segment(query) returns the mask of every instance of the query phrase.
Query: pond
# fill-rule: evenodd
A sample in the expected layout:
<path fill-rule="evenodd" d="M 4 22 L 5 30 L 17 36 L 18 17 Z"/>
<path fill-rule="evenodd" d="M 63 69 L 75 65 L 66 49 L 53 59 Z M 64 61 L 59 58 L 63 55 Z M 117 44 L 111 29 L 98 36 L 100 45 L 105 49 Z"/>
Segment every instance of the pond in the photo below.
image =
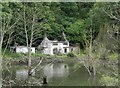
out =
<path fill-rule="evenodd" d="M 86 69 L 82 65 L 73 63 L 74 62 L 64 62 L 62 63 L 42 63 L 41 66 L 38 67 L 33 74 L 32 79 L 32 83 L 37 84 L 35 85 L 41 84 L 42 78 L 46 76 L 47 78 L 47 82 L 48 82 L 47 86 L 96 86 L 98 85 L 99 75 L 94 78 L 93 77 L 89 77 L 89 75 Z M 30 81 L 31 79 L 28 77 L 27 72 L 26 66 L 10 66 L 12 67 L 4 68 L 3 70 L 2 77 L 3 75 L 3 80 L 4 80 L 3 84 L 7 84 L 7 80 L 11 80 L 15 82 L 15 83 L 12 84 L 14 85 L 20 85 L 18 84 L 22 85 L 22 82 L 24 86 L 26 82 L 26 81 Z"/>

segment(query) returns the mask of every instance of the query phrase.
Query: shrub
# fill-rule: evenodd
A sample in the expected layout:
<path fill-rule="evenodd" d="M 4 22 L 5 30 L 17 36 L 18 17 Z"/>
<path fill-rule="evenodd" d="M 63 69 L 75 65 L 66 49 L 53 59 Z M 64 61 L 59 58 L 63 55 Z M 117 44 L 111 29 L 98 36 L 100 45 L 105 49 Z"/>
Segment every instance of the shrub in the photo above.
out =
<path fill-rule="evenodd" d="M 75 57 L 74 53 L 71 52 L 66 55 L 69 57 Z"/>
<path fill-rule="evenodd" d="M 7 48 L 3 56 L 3 58 L 10 59 L 8 58 L 16 59 L 14 58 L 19 58 L 21 55 L 18 53 L 16 53 L 9 51 Z"/>
<path fill-rule="evenodd" d="M 118 79 L 114 77 L 106 76 L 104 74 L 100 80 L 100 84 L 103 86 L 118 86 Z"/>

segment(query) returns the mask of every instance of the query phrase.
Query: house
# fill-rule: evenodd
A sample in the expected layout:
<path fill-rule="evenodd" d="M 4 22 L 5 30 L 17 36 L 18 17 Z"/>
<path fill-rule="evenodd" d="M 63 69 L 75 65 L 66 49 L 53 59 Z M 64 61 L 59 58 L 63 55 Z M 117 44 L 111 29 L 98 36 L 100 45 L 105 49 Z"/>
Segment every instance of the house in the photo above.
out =
<path fill-rule="evenodd" d="M 47 54 L 52 55 L 62 53 L 60 54 L 65 54 L 70 52 L 69 49 L 69 41 L 67 40 L 65 35 L 64 32 L 62 34 L 64 39 L 62 40 L 64 41 L 53 40 L 49 40 L 45 34 L 45 36 L 39 47 L 39 49 L 40 47 L 43 54 Z"/>
<path fill-rule="evenodd" d="M 67 40 L 63 41 L 54 40 L 50 40 L 46 37 L 48 36 L 45 36 L 39 47 L 43 48 L 42 49 L 42 53 L 44 54 L 48 54 L 52 55 L 60 53 L 63 54 L 69 53 L 69 42 Z"/>
<path fill-rule="evenodd" d="M 27 53 L 28 51 L 28 47 L 26 46 L 12 46 L 14 47 L 10 47 L 10 51 L 18 53 Z M 35 47 L 31 47 L 31 53 L 35 53 Z"/>
<path fill-rule="evenodd" d="M 44 38 L 41 43 L 38 47 L 43 54 L 47 54 L 52 55 L 57 54 L 61 53 L 59 54 L 66 54 L 70 52 L 79 53 L 80 51 L 80 49 L 79 44 L 75 43 L 77 44 L 69 44 L 69 41 L 67 39 L 65 33 L 64 35 L 64 31 L 62 34 L 63 38 L 62 40 L 64 41 L 53 40 L 49 40 L 47 36 L 46 37 L 46 33 L 44 37 Z"/>

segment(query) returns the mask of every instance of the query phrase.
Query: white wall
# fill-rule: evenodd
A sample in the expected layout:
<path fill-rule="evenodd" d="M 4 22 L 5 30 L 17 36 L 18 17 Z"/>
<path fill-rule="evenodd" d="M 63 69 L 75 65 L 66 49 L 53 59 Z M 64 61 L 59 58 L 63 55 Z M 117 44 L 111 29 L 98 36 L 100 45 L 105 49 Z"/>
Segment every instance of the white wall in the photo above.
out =
<path fill-rule="evenodd" d="M 27 53 L 28 52 L 28 48 L 26 47 L 16 47 L 16 53 Z M 32 54 L 33 53 L 35 53 L 35 48 L 33 46 L 31 49 Z"/>
<path fill-rule="evenodd" d="M 52 43 L 48 42 L 46 43 L 48 43 L 46 47 L 45 49 L 44 47 L 43 54 L 48 54 L 53 55 L 52 50 Z"/>
<path fill-rule="evenodd" d="M 69 50 L 69 44 L 67 45 L 63 45 L 63 43 L 58 43 L 58 45 L 52 45 L 50 51 L 51 53 L 49 54 L 53 55 L 53 49 L 56 48 L 59 50 L 60 49 L 61 49 L 60 53 L 65 54 L 64 50 L 65 48 L 63 47 L 66 47 L 67 51 L 68 54 Z"/>
<path fill-rule="evenodd" d="M 56 48 L 59 50 L 57 51 L 61 50 L 60 53 L 65 54 L 64 50 L 65 48 L 63 47 L 66 47 L 67 51 L 66 53 L 68 53 L 70 51 L 69 48 L 69 43 L 68 41 L 68 45 L 63 45 L 63 43 L 61 42 L 58 43 L 58 45 L 53 45 L 53 43 L 52 43 L 47 39 L 44 40 L 44 42 L 43 40 L 41 44 L 44 48 L 42 52 L 44 53 L 42 54 L 46 54 L 55 55 L 53 53 L 53 49 Z M 46 47 L 44 47 L 44 46 L 45 46 Z"/>
<path fill-rule="evenodd" d="M 63 43 L 59 43 L 60 47 L 63 47 L 61 49 L 63 50 L 61 50 L 63 54 L 65 54 L 64 50 L 66 47 L 67 51 L 66 53 L 70 52 L 69 48 L 69 44 L 67 45 L 63 45 Z"/>
<path fill-rule="evenodd" d="M 35 48 L 34 47 L 30 48 L 33 50 L 30 52 L 35 53 Z"/>

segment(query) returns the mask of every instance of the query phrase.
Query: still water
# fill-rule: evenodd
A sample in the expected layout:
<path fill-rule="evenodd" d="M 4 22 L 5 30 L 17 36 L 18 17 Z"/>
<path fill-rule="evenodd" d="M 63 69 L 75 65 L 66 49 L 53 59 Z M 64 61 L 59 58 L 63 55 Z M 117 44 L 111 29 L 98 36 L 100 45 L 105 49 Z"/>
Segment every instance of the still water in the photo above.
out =
<path fill-rule="evenodd" d="M 43 77 L 46 76 L 47 78 L 48 86 L 97 86 L 98 84 L 99 77 L 97 75 L 96 78 L 92 78 L 92 77 L 90 78 L 87 71 L 83 66 L 78 64 L 78 65 L 74 63 L 52 63 L 50 64 L 43 64 L 34 71 L 36 72 L 33 72 L 33 76 L 36 80 L 32 80 L 33 82 L 37 80 L 37 82 L 41 82 Z M 3 73 L 3 79 L 6 80 L 10 79 L 16 81 L 17 84 L 18 80 L 20 81 L 24 81 L 28 80 L 27 70 L 25 66 L 12 66 L 8 68 L 4 68 Z"/>

